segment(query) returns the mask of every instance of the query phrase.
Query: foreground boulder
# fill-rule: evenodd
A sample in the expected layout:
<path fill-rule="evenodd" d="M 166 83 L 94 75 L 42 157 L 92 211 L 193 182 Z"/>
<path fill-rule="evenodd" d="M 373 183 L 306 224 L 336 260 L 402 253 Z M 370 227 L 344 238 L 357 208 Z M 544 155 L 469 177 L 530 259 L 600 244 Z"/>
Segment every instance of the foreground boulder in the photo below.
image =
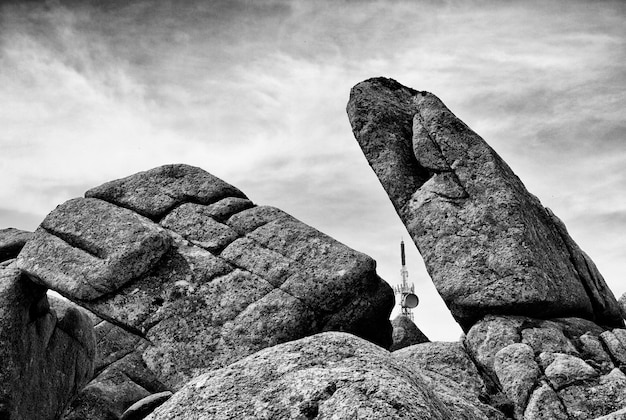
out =
<path fill-rule="evenodd" d="M 457 394 L 458 390 L 444 385 L 433 388 L 422 375 L 409 364 L 395 359 L 388 351 L 349 334 L 334 332 L 328 332 L 266 349 L 219 370 L 208 372 L 194 379 L 146 418 L 156 420 L 191 418 L 231 419 L 238 418 L 273 419 L 307 419 L 320 418 L 347 419 L 505 419 L 502 415 L 482 403 L 473 404 Z M 453 397 L 459 404 L 448 403 Z"/>
<path fill-rule="evenodd" d="M 13 264 L 0 270 L 0 418 L 10 420 L 48 420 L 57 419 L 78 390 L 82 388 L 93 375 L 95 352 L 95 343 L 93 327 L 88 316 L 71 303 L 55 298 L 47 297 L 45 288 L 30 281 Z"/>
<path fill-rule="evenodd" d="M 379 78 L 363 81 L 352 89 L 347 109 L 354 135 L 421 253 L 429 273 L 442 297 L 457 320 L 466 331 L 485 314 L 532 314 L 538 317 L 576 316 L 620 328 L 623 322 L 617 302 L 593 263 L 569 236 L 562 222 L 534 196 L 528 192 L 520 180 L 489 145 L 461 121 L 433 94 L 408 88 L 391 79 Z"/>
<path fill-rule="evenodd" d="M 35 282 L 55 290 L 136 337 L 142 343 L 130 354 L 101 371 L 90 389 L 99 392 L 106 387 L 95 383 L 115 384 L 119 378 L 117 364 L 129 362 L 136 369 L 144 369 L 136 363 L 143 363 L 159 385 L 138 392 L 114 410 L 118 415 L 132 403 L 152 393 L 178 389 L 190 379 L 207 370 L 220 368 L 264 348 L 327 330 L 347 331 L 385 347 L 391 346 L 391 326 L 388 318 L 394 302 L 392 289 L 376 275 L 374 259 L 349 248 L 276 208 L 254 205 L 241 191 L 200 169 L 185 165 L 168 165 L 105 184 L 59 206 L 47 216 L 17 258 L 17 264 Z M 112 390 L 101 402 L 116 394 Z M 81 413 L 79 403 L 73 411 Z"/>

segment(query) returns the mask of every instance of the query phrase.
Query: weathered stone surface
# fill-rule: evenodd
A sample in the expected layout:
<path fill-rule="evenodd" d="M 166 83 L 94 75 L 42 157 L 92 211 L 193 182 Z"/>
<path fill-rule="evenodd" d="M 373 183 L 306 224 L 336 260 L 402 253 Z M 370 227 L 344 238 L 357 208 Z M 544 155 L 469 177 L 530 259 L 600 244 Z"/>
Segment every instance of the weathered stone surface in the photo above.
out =
<path fill-rule="evenodd" d="M 624 408 L 611 413 L 604 416 L 598 417 L 593 420 L 622 420 L 626 419 L 626 408 Z"/>
<path fill-rule="evenodd" d="M 556 318 L 551 320 L 549 325 L 555 325 L 562 330 L 565 336 L 570 339 L 573 339 L 587 333 L 591 333 L 597 336 L 599 336 L 605 329 L 591 321 L 585 319 L 573 317 L 569 317 L 567 318 Z"/>
<path fill-rule="evenodd" d="M 115 206 L 101 200 L 77 198 L 60 205 L 46 217 L 31 239 L 22 250 L 17 260 L 17 265 L 35 281 L 59 292 L 71 299 L 92 299 L 114 291 L 131 280 L 145 273 L 154 266 L 171 245 L 171 238 L 164 230 L 147 219 L 129 210 Z"/>
<path fill-rule="evenodd" d="M 430 341 L 415 324 L 411 319 L 405 316 L 399 315 L 392 321 L 393 335 L 392 334 L 393 341 L 389 350 L 392 351 L 398 350 L 416 344 L 429 342 Z"/>
<path fill-rule="evenodd" d="M 612 330 L 612 331 L 615 336 L 624 347 L 626 348 L 626 330 L 624 329 L 616 329 L 618 328 Z"/>
<path fill-rule="evenodd" d="M 558 390 L 576 382 L 599 376 L 598 372 L 580 358 L 566 354 L 559 353 L 555 353 L 553 361 L 545 369 L 545 375 L 552 385 L 554 389 Z"/>
<path fill-rule="evenodd" d="M 618 301 L 619 307 L 620 305 L 620 309 L 622 316 L 622 317 L 626 319 L 626 293 L 622 294 Z"/>
<path fill-rule="evenodd" d="M 28 240 L 32 237 L 33 233 L 13 228 L 7 228 L 3 229 L 0 229 L 0 262 L 15 258 Z"/>
<path fill-rule="evenodd" d="M 352 89 L 347 109 L 354 135 L 421 253 L 435 285 L 454 316 L 466 331 L 485 314 L 514 315 L 532 314 L 537 317 L 577 316 L 616 326 L 624 325 L 615 298 L 587 256 L 577 247 L 560 222 L 533 196 L 495 151 L 449 111 L 440 100 L 430 93 L 414 91 L 391 79 L 377 78 L 359 83 Z"/>
<path fill-rule="evenodd" d="M 571 419 L 576 420 L 582 420 L 591 419 L 612 413 L 626 406 L 626 377 L 619 369 L 615 369 L 610 373 L 603 376 L 591 383 L 569 386 L 558 392 L 559 397 L 566 407 Z"/>
<path fill-rule="evenodd" d="M 589 363 L 592 363 L 601 373 L 607 373 L 615 367 L 610 357 L 602 345 L 598 337 L 590 333 L 586 333 L 578 338 L 581 357 Z"/>
<path fill-rule="evenodd" d="M 607 414 L 620 408 L 626 392 L 626 375 L 614 365 L 623 365 L 626 349 L 620 338 L 626 340 L 626 331 L 622 329 L 607 331 L 590 321 L 578 318 L 563 318 L 547 320 L 514 316 L 499 317 L 487 316 L 470 329 L 465 340 L 465 344 L 472 358 L 477 364 L 484 378 L 496 378 L 509 398 L 514 404 L 514 417 L 518 419 L 566 419 L 568 415 L 575 419 L 592 418 Z M 491 404 L 508 413 L 506 404 L 497 405 L 496 392 L 492 387 L 488 387 Z M 594 402 L 585 402 L 590 399 Z"/>
<path fill-rule="evenodd" d="M 128 408 L 138 401 L 155 393 L 169 390 L 151 372 L 146 366 L 142 359 L 141 350 L 147 346 L 143 345 L 109 365 L 85 386 L 67 408 L 60 420 L 118 420 Z"/>
<path fill-rule="evenodd" d="M 122 179 L 111 181 L 87 191 L 84 196 L 98 198 L 125 208 L 130 209 L 154 220 L 159 220 L 175 207 L 184 203 L 212 204 L 226 197 L 247 198 L 241 191 L 220 179 L 199 168 L 187 165 L 176 164 L 174 165 L 166 165 L 132 175 Z"/>
<path fill-rule="evenodd" d="M 475 394 L 453 379 L 445 375 L 440 374 L 433 370 L 424 369 L 418 371 L 428 387 L 429 387 L 447 408 L 456 415 L 453 419 L 478 419 L 501 420 L 508 420 L 509 418 L 500 411 L 492 406 L 484 402 L 491 399 L 490 404 L 494 403 L 493 399 L 484 394 Z"/>
<path fill-rule="evenodd" d="M 578 354 L 577 350 L 571 342 L 566 338 L 561 329 L 551 325 L 545 325 L 545 324 L 540 327 L 530 328 L 523 329 L 521 333 L 522 337 L 522 343 L 529 345 L 533 349 L 535 353 L 546 352 L 557 352 L 573 354 Z"/>
<path fill-rule="evenodd" d="M 124 412 L 137 401 L 156 392 L 166 391 L 167 387 L 160 382 L 145 364 L 142 359 L 141 354 L 149 344 L 146 340 L 107 321 L 99 320 L 95 327 L 97 352 L 95 376 L 78 394 L 64 413 L 62 420 L 101 420 L 120 419 Z"/>
<path fill-rule="evenodd" d="M 531 347 L 522 343 L 515 343 L 504 348 L 497 353 L 494 360 L 494 371 L 504 391 L 513 403 L 515 412 L 517 418 L 522 418 L 530 393 L 541 373 L 539 368 L 534 359 L 534 353 Z"/>
<path fill-rule="evenodd" d="M 139 336 L 131 333 L 107 321 L 100 320 L 100 322 L 95 325 L 94 329 L 96 336 L 97 357 L 95 363 L 95 371 L 97 375 L 110 365 L 136 350 L 142 345 L 147 344 L 146 340 Z"/>
<path fill-rule="evenodd" d="M 393 352 L 392 356 L 411 366 L 418 371 L 428 370 L 437 373 L 446 377 L 458 385 L 463 389 L 463 393 L 468 393 L 476 397 L 486 395 L 486 389 L 482 379 L 476 367 L 468 355 L 461 342 L 430 342 L 410 346 Z"/>
<path fill-rule="evenodd" d="M 626 347 L 618 338 L 612 331 L 606 331 L 600 334 L 600 338 L 604 343 L 610 354 L 613 360 L 619 365 L 626 365 Z"/>
<path fill-rule="evenodd" d="M 207 210 L 207 206 L 190 203 L 186 203 L 176 208 L 163 219 L 160 224 L 168 229 L 176 231 L 186 239 L 199 246 L 211 251 L 219 251 L 239 237 L 233 229 L 226 225 L 217 221 L 210 216 L 211 212 Z"/>
<path fill-rule="evenodd" d="M 0 270 L 0 418 L 15 420 L 54 419 L 58 417 L 79 388 L 85 385 L 92 375 L 95 355 L 95 342 L 92 324 L 88 316 L 75 306 L 57 298 L 48 298 L 45 288 L 33 283 L 13 265 Z"/>
<path fill-rule="evenodd" d="M 493 365 L 496 354 L 502 349 L 509 345 L 521 342 L 521 336 L 520 332 L 524 319 L 520 317 L 503 317 L 487 316 L 485 319 L 477 323 L 468 333 L 465 339 L 466 346 L 473 358 L 482 368 L 489 372 L 493 372 Z"/>
<path fill-rule="evenodd" d="M 170 398 L 173 394 L 169 391 L 165 391 L 159 393 L 153 394 L 138 401 L 125 411 L 120 420 L 141 420 Z"/>
<path fill-rule="evenodd" d="M 446 405 L 455 407 L 460 412 L 464 412 L 480 418 L 486 416 L 490 419 L 498 419 L 505 418 L 503 413 L 484 403 L 488 401 L 497 406 L 498 396 L 489 395 L 489 391 L 485 385 L 476 367 L 468 355 L 461 342 L 427 342 L 403 348 L 392 353 L 392 355 L 406 366 L 421 374 Z"/>
<path fill-rule="evenodd" d="M 102 318 L 147 341 L 137 352 L 146 368 L 166 389 L 175 390 L 206 369 L 220 368 L 264 348 L 327 330 L 348 331 L 386 347 L 391 345 L 391 326 L 388 318 L 394 303 L 393 290 L 376 274 L 374 261 L 277 209 L 255 206 L 240 191 L 200 169 L 182 165 L 169 165 L 105 184 L 88 191 L 89 198 L 72 200 L 60 206 L 48 216 L 38 231 L 42 245 L 26 246 L 20 255 L 21 266 L 33 277 L 70 298 Z M 126 351 L 124 341 L 117 352 L 113 346 L 105 352 L 111 359 L 99 361 L 106 369 L 90 385 L 93 392 L 124 381 L 110 363 Z M 156 391 L 148 388 L 128 393 L 120 402 L 110 405 L 118 417 L 132 403 Z M 113 390 L 104 399 L 113 399 Z"/>
<path fill-rule="evenodd" d="M 524 413 L 524 420 L 570 420 L 564 407 L 555 391 L 546 383 L 542 381 L 540 386 L 534 390 L 529 400 Z"/>
<path fill-rule="evenodd" d="M 341 419 L 379 419 L 383 418 L 406 419 L 488 419 L 486 415 L 478 416 L 456 410 L 455 406 L 444 404 L 437 393 L 430 390 L 421 376 L 390 355 L 386 350 L 349 334 L 334 332 L 328 332 L 266 349 L 219 370 L 208 372 L 196 378 L 186 385 L 169 400 L 155 410 L 147 419 L 156 420 L 191 418 L 229 419 L 233 418 L 282 419 L 326 418 Z"/>

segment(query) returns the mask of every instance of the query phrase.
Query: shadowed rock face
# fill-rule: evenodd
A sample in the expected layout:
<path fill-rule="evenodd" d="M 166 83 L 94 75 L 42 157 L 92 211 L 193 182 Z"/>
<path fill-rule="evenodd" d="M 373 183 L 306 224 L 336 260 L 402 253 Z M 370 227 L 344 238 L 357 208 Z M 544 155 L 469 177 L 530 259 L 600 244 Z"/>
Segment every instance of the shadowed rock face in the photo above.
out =
<path fill-rule="evenodd" d="M 17 258 L 17 265 L 35 281 L 57 291 L 140 339 L 133 353 L 115 353 L 102 367 L 95 381 L 104 385 L 117 383 L 120 364 L 125 364 L 138 371 L 137 377 L 146 377 L 145 368 L 154 374 L 154 383 L 164 384 L 165 389 L 176 390 L 191 378 L 208 369 L 220 368 L 264 348 L 327 330 L 348 331 L 386 347 L 391 344 L 391 327 L 388 317 L 393 305 L 392 289 L 376 275 L 374 260 L 349 248 L 276 208 L 254 205 L 242 192 L 200 169 L 184 165 L 168 165 L 104 184 L 87 192 L 86 197 L 68 201 L 51 212 Z M 163 390 L 161 386 L 145 387 L 125 381 L 137 396 L 114 409 L 118 414 L 138 399 Z M 89 385 L 94 392 L 82 394 L 86 402 L 104 387 Z M 72 408 L 79 417 L 82 408 L 78 405 Z"/>
<path fill-rule="evenodd" d="M 33 233 L 13 228 L 7 228 L 3 229 L 0 229 L 0 262 L 15 258 L 28 240 L 32 237 Z"/>
<path fill-rule="evenodd" d="M 427 268 L 440 294 L 465 331 L 485 314 L 532 314 L 537 317 L 576 316 L 594 320 L 601 324 L 623 326 L 617 302 L 593 263 L 570 238 L 563 224 L 530 193 L 508 166 L 487 143 L 461 121 L 433 94 L 410 89 L 390 79 L 378 78 L 361 82 L 352 89 L 347 111 L 356 139 L 424 258 Z"/>
<path fill-rule="evenodd" d="M 71 303 L 55 298 L 47 298 L 46 289 L 26 279 L 14 265 L 0 269 L 0 418 L 9 420 L 57 419 L 75 393 L 87 383 L 92 376 L 95 356 L 95 342 L 93 328 L 88 316 Z"/>

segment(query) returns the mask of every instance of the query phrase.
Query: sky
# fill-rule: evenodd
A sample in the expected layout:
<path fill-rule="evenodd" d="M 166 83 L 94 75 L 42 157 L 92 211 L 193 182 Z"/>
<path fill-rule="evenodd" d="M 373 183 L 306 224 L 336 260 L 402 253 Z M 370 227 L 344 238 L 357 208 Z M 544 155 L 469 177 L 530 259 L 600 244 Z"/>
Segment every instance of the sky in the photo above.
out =
<path fill-rule="evenodd" d="M 321 1 L 79 0 L 71 1 L 1 2 L 0 16 L 0 226 L 34 230 L 51 209 L 94 186 L 169 162 L 196 165 L 240 188 L 257 204 L 276 206 L 377 261 L 379 275 L 394 286 L 400 282 L 399 241 L 407 242 L 407 266 L 421 303 L 413 312 L 417 324 L 431 340 L 457 340 L 461 332 L 433 287 L 416 248 L 355 141 L 345 111 L 350 88 L 367 77 L 388 76 L 409 87 L 432 92 L 497 151 L 535 195 L 564 221 L 572 237 L 593 258 L 617 298 L 626 291 L 626 112 L 626 2 L 620 1 Z"/>

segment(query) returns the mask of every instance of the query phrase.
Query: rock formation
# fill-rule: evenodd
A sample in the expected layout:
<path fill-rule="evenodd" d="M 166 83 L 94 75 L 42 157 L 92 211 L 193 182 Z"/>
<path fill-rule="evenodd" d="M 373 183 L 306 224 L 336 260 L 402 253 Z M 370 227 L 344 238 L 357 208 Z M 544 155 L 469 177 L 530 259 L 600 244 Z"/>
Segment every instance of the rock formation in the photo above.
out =
<path fill-rule="evenodd" d="M 398 315 L 392 322 L 392 326 L 393 330 L 392 337 L 393 340 L 389 350 L 393 351 L 416 344 L 422 343 L 430 341 L 414 323 L 411 319 L 402 315 Z"/>
<path fill-rule="evenodd" d="M 33 283 L 12 264 L 0 270 L 0 419 L 19 420 L 55 419 L 59 417 L 77 390 L 83 387 L 92 376 L 95 353 L 95 341 L 90 318 L 74 305 L 62 300 L 47 297 L 45 288 Z"/>
<path fill-rule="evenodd" d="M 361 82 L 352 89 L 347 109 L 355 137 L 420 251 L 439 293 L 467 334 L 460 347 L 445 343 L 421 344 L 397 351 L 398 356 L 415 353 L 423 371 L 477 372 L 456 378 L 472 396 L 497 408 L 506 415 L 520 420 L 618 418 L 626 402 L 626 332 L 621 308 L 592 261 L 569 236 L 563 222 L 533 196 L 494 150 L 457 118 L 433 94 L 408 88 L 391 79 L 378 78 Z M 438 354 L 439 360 L 433 362 L 431 354 Z"/>
<path fill-rule="evenodd" d="M 561 318 L 545 320 L 514 316 L 489 316 L 476 324 L 467 334 L 465 345 L 479 369 L 499 385 L 509 399 L 517 419 L 541 420 L 546 419 L 592 419 L 618 410 L 626 406 L 626 377 L 623 372 L 626 368 L 626 329 L 606 330 L 587 320 L 578 318 Z"/>
<path fill-rule="evenodd" d="M 95 375 L 86 387 L 81 390 L 65 411 L 61 420 L 98 420 L 121 419 L 131 406 L 155 395 L 162 396 L 164 392 L 171 393 L 165 385 L 158 380 L 142 359 L 142 352 L 150 345 L 145 339 L 127 331 L 107 321 L 99 320 L 95 327 L 97 354 L 95 362 Z"/>
<path fill-rule="evenodd" d="M 466 333 L 459 342 L 430 342 L 409 318 L 398 317 L 390 324 L 393 290 L 376 275 L 375 262 L 276 208 L 255 205 L 239 190 L 201 169 L 185 165 L 167 165 L 103 184 L 53 209 L 33 234 L 4 229 L 0 235 L 0 301 L 0 419 L 19 420 L 161 420 L 187 418 L 334 419 L 613 420 L 626 418 L 626 331 L 623 319 L 625 296 L 618 303 L 591 260 L 569 236 L 563 223 L 533 196 L 496 153 L 431 94 L 404 87 L 391 79 L 365 80 L 353 88 L 348 109 L 355 136 L 418 247 L 438 290 Z M 46 296 L 51 288 L 74 302 Z"/>
<path fill-rule="evenodd" d="M 0 263 L 15 258 L 28 240 L 32 237 L 32 233 L 13 228 L 7 228 L 3 229 L 0 229 Z"/>
<path fill-rule="evenodd" d="M 168 165 L 105 184 L 59 206 L 48 215 L 18 256 L 17 265 L 36 283 L 56 291 L 108 321 L 95 326 L 102 355 L 97 362 L 97 376 L 81 393 L 64 418 L 118 418 L 132 404 L 154 393 L 177 390 L 194 377 L 208 370 L 220 368 L 264 348 L 327 330 L 346 331 L 388 348 L 391 343 L 391 326 L 388 318 L 394 301 L 392 289 L 376 275 L 374 260 L 347 247 L 276 208 L 255 205 L 238 189 L 198 168 L 182 165 Z M 109 412 L 112 417 L 97 417 L 98 410 Z"/>
<path fill-rule="evenodd" d="M 160 420 L 191 418 L 229 419 L 238 418 L 275 419 L 312 419 L 316 418 L 353 419 L 504 419 L 504 416 L 489 406 L 476 401 L 468 402 L 452 381 L 434 386 L 412 364 L 396 358 L 389 352 L 371 343 L 345 333 L 327 332 L 266 349 L 222 369 L 205 373 L 190 382 L 164 404 L 155 410 L 147 419 Z"/>
<path fill-rule="evenodd" d="M 359 83 L 352 89 L 347 109 L 354 135 L 422 255 L 429 273 L 440 294 L 457 320 L 466 331 L 485 314 L 532 315 L 539 317 L 577 316 L 615 327 L 624 326 L 617 302 L 593 263 L 569 236 L 562 222 L 529 193 L 519 179 L 491 147 L 460 120 L 433 94 L 408 88 L 391 79 L 377 78 Z"/>

